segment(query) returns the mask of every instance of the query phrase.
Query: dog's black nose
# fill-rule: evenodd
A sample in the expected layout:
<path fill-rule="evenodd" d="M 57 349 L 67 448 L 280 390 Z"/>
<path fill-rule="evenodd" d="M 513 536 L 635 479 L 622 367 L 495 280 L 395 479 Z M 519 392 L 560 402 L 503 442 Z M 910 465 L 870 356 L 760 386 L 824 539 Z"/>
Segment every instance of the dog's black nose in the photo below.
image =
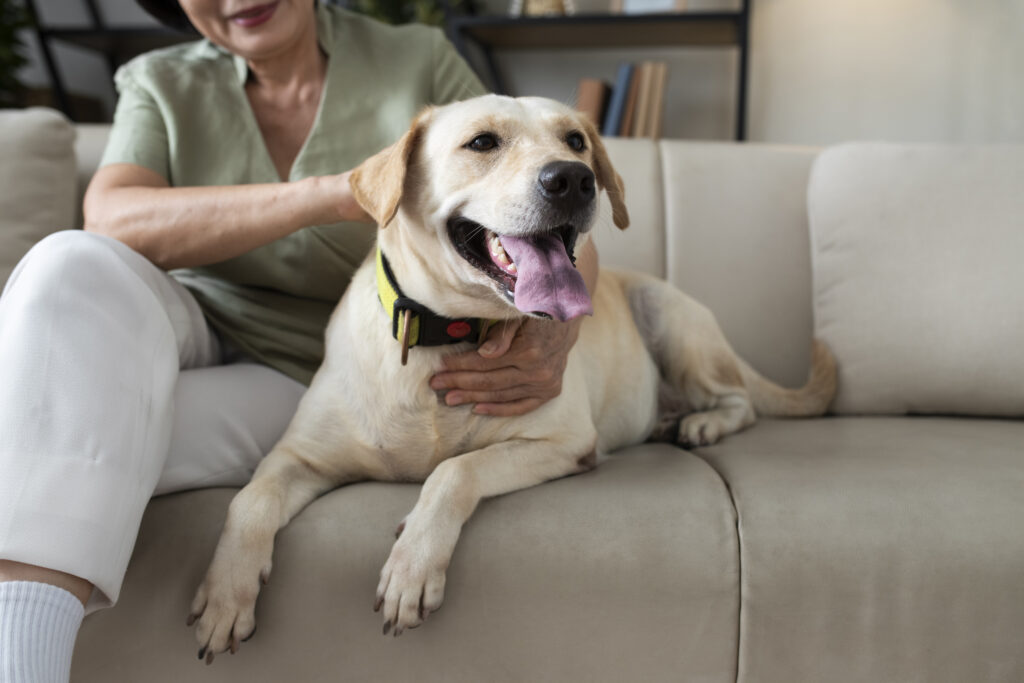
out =
<path fill-rule="evenodd" d="M 538 178 L 541 194 L 550 202 L 564 205 L 568 208 L 581 205 L 591 201 L 596 194 L 594 173 L 585 164 L 575 161 L 558 161 L 546 164 L 540 171 Z"/>

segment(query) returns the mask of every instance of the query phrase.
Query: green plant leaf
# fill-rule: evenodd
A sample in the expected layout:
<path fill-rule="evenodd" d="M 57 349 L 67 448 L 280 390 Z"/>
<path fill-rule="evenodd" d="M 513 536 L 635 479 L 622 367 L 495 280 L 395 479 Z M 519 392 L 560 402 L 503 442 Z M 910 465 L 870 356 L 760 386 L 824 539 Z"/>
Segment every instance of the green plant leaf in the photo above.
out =
<path fill-rule="evenodd" d="M 17 103 L 19 95 L 23 88 L 17 77 L 17 71 L 29 62 L 25 53 L 26 48 L 21 38 L 21 31 L 30 26 L 27 12 L 19 0 L 0 0 L 0 106 L 9 106 Z"/>

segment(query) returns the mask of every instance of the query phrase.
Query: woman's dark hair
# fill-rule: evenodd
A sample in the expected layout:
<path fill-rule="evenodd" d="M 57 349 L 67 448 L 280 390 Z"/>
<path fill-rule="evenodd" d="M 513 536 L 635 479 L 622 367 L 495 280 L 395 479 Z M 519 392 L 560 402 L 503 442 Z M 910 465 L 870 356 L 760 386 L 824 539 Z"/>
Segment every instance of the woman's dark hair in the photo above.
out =
<path fill-rule="evenodd" d="M 197 33 L 189 21 L 184 11 L 176 0 L 136 0 L 137 4 L 163 25 L 176 30 L 189 33 Z"/>

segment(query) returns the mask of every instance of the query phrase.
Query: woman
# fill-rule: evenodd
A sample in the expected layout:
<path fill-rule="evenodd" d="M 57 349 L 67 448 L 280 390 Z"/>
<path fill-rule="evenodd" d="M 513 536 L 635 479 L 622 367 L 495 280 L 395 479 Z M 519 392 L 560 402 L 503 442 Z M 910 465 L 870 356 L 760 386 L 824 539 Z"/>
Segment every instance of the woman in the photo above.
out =
<path fill-rule="evenodd" d="M 120 96 L 108 148 L 85 198 L 86 230 L 60 233 L 36 245 L 12 277 L 0 304 L 0 644 L 0 672 L 16 680 L 67 680 L 72 645 L 84 612 L 115 603 L 145 504 L 156 493 L 213 485 L 242 485 L 285 428 L 319 361 L 327 318 L 372 242 L 375 229 L 350 195 L 347 170 L 399 137 L 419 108 L 482 94 L 482 86 L 437 30 L 419 26 L 393 27 L 306 0 L 139 0 L 161 20 L 190 23 L 206 40 L 142 56 L 119 70 L 116 81 Z M 431 382 L 451 404 L 472 403 L 480 414 L 521 415 L 558 394 L 562 370 L 580 325 L 532 321 L 519 326 L 497 326 L 481 349 L 454 356 Z M 581 253 L 581 269 L 592 290 L 596 280 L 596 252 Z"/>

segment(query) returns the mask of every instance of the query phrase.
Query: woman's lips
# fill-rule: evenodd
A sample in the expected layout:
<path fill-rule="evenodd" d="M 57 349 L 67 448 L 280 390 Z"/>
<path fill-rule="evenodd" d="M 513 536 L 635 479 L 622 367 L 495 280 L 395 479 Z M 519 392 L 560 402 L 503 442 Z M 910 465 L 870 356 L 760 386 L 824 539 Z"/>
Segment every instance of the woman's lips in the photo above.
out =
<path fill-rule="evenodd" d="M 278 2 L 274 2 L 267 4 L 257 6 L 230 16 L 229 20 L 237 25 L 247 28 L 255 27 L 264 23 L 269 20 L 278 6 Z"/>

